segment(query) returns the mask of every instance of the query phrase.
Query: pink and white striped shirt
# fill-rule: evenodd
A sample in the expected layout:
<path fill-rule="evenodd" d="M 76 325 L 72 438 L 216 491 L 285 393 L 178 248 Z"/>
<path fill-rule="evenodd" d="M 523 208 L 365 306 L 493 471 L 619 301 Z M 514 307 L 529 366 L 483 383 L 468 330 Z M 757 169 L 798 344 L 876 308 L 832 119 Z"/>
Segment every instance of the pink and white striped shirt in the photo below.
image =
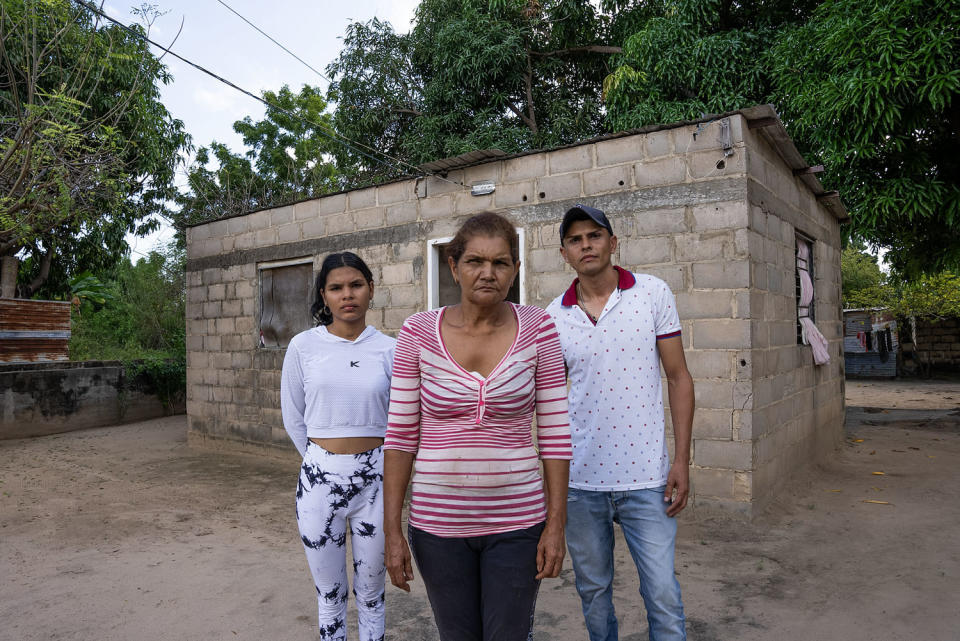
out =
<path fill-rule="evenodd" d="M 486 378 L 464 369 L 451 356 L 442 342 L 440 330 L 444 309 L 417 313 L 406 320 L 399 334 L 395 350 L 387 431 L 384 448 L 416 453 L 409 522 L 414 527 L 441 537 L 479 536 L 527 528 L 545 520 L 546 509 L 537 451 L 533 444 L 531 422 L 536 410 L 539 459 L 572 459 L 565 371 L 556 328 L 550 316 L 537 307 L 513 305 L 519 327 L 513 345 Z"/>

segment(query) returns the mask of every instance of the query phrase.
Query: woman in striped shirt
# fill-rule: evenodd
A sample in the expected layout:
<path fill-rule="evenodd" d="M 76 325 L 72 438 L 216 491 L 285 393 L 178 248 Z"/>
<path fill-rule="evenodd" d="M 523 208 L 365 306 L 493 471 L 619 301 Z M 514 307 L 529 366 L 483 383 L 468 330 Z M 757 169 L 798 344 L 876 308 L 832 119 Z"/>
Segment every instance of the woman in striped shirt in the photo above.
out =
<path fill-rule="evenodd" d="M 448 262 L 461 291 L 460 304 L 413 315 L 403 325 L 396 345 L 384 461 L 385 562 L 393 584 L 407 591 L 412 578 L 411 551 L 423 578 L 442 641 L 525 641 L 531 633 L 536 595 L 541 578 L 558 576 L 564 554 L 565 501 L 571 448 L 564 367 L 556 329 L 550 317 L 538 308 L 506 303 L 506 295 L 519 270 L 517 235 L 513 225 L 501 216 L 487 212 L 470 218 L 460 229 L 448 249 Z M 413 476 L 407 545 L 402 533 L 401 509 L 412 470 Z M 538 448 L 533 445 L 531 422 L 536 411 Z M 538 458 L 543 460 L 544 479 L 540 476 Z"/>

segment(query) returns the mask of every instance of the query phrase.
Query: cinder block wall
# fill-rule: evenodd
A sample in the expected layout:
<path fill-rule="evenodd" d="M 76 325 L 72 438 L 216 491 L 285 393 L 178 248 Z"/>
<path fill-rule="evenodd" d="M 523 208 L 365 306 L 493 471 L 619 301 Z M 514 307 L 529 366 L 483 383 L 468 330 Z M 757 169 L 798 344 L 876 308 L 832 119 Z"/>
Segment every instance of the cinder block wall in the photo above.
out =
<path fill-rule="evenodd" d="M 752 440 L 752 471 L 743 475 L 743 492 L 753 497 L 754 509 L 761 507 L 783 488 L 802 464 L 822 459 L 841 443 L 844 412 L 843 332 L 840 263 L 840 224 L 782 161 L 770 143 L 756 129 L 744 131 L 747 150 L 749 223 L 747 232 L 750 258 L 752 360 L 748 359 L 751 371 L 752 395 L 745 402 L 740 431 L 741 439 Z M 798 233 L 813 241 L 814 307 L 816 325 L 829 343 L 830 364 L 814 366 L 811 347 L 798 344 L 796 301 L 796 245 Z"/>
<path fill-rule="evenodd" d="M 951 318 L 936 322 L 925 320 L 918 320 L 916 330 L 917 343 L 914 348 L 918 353 L 921 360 L 939 371 L 948 372 L 955 372 L 960 371 L 960 319 Z"/>
<path fill-rule="evenodd" d="M 737 113 L 722 124 L 729 127 L 728 149 L 724 151 L 720 121 L 673 127 L 498 161 L 450 172 L 446 181 L 433 177 L 388 184 L 188 228 L 188 410 L 192 443 L 293 453 L 281 424 L 278 394 L 283 349 L 258 349 L 258 263 L 312 256 L 315 268 L 329 251 L 355 250 L 371 265 L 378 287 L 368 320 L 383 331 L 394 334 L 410 314 L 427 307 L 426 241 L 451 235 L 467 216 L 486 209 L 504 213 L 525 229 L 526 303 L 543 306 L 568 287 L 574 275 L 559 256 L 558 222 L 568 207 L 579 201 L 606 210 L 620 240 L 618 264 L 665 279 L 677 298 L 687 356 L 697 389 L 692 471 L 696 503 L 749 513 L 775 491 L 768 470 L 784 470 L 836 442 L 842 420 L 842 389 L 836 361 L 827 375 L 811 366 L 809 347 L 796 345 L 792 230 L 778 221 L 807 216 L 821 227 L 808 226 L 817 242 L 818 280 L 839 284 L 839 231 L 813 197 L 801 203 L 802 184 L 783 198 L 787 208 L 757 195 L 758 189 L 779 190 L 776 152 L 747 129 L 746 119 Z M 818 285 L 818 318 L 831 318 L 838 294 Z M 483 179 L 496 182 L 495 193 L 473 197 L 468 186 Z M 814 411 L 816 396 L 840 400 L 833 413 Z M 801 452 L 774 452 L 768 447 L 817 442 Z M 771 408 L 789 397 L 792 410 L 781 415 Z M 832 341 L 840 339 L 838 309 L 836 326 L 823 330 Z M 747 172 L 762 159 L 766 164 L 761 179 Z M 775 400 L 765 386 L 779 386 Z"/>

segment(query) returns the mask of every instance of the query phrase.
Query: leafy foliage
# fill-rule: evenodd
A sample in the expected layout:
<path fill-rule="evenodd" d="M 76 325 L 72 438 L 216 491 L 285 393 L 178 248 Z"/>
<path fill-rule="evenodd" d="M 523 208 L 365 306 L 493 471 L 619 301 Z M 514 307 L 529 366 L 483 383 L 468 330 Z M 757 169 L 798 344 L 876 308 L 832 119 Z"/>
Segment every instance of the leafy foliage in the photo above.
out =
<path fill-rule="evenodd" d="M 298 94 L 283 86 L 279 92 L 265 91 L 262 96 L 270 105 L 263 120 L 255 122 L 249 117 L 234 123 L 233 129 L 242 136 L 247 149 L 242 155 L 234 153 L 223 144 L 213 141 L 209 147 L 201 147 L 188 173 L 189 192 L 177 197 L 182 209 L 177 216 L 179 224 L 194 223 L 321 195 L 337 187 L 336 174 L 330 155 L 337 146 L 329 137 L 333 129 L 330 115 L 325 113 L 327 105 L 318 89 L 305 85 Z"/>
<path fill-rule="evenodd" d="M 149 356 L 136 360 L 124 361 L 125 387 L 130 388 L 139 387 L 145 391 L 154 393 L 158 397 L 167 413 L 171 412 L 174 406 L 185 400 L 186 392 L 186 363 L 185 354 L 172 358 L 163 358 L 155 356 Z"/>
<path fill-rule="evenodd" d="M 349 25 L 341 54 L 327 69 L 333 81 L 328 96 L 337 105 L 333 120 L 339 133 L 392 157 L 394 168 L 385 167 L 343 151 L 338 154 L 338 162 L 353 183 L 403 173 L 410 166 L 483 148 L 498 148 L 508 153 L 532 148 L 558 145 L 599 134 L 603 129 L 600 89 L 610 55 L 620 51 L 608 41 L 620 21 L 586 0 L 423 0 L 417 9 L 415 26 L 409 34 L 397 34 L 389 24 L 377 20 Z M 625 10 L 623 21 L 634 14 Z"/>
<path fill-rule="evenodd" d="M 773 46 L 782 30 L 806 19 L 815 3 L 810 0 L 799 2 L 772 1 L 736 4 L 730 0 L 678 0 L 661 4 L 659 12 L 649 14 L 646 22 L 626 39 L 620 66 L 603 82 L 610 128 L 618 130 L 698 118 L 705 114 L 725 112 L 770 101 L 773 80 L 767 70 L 766 52 Z"/>
<path fill-rule="evenodd" d="M 113 295 L 106 283 L 102 281 L 87 270 L 77 275 L 70 280 L 70 290 L 72 303 L 76 306 L 81 306 L 84 301 L 89 301 L 97 305 L 103 305 L 109 300 L 113 300 Z"/>
<path fill-rule="evenodd" d="M 913 278 L 960 264 L 960 159 L 954 150 L 960 142 L 960 14 L 949 0 L 845 0 L 738 3 L 728 0 L 677 0 L 660 5 L 625 42 L 621 64 L 604 83 L 608 123 L 614 130 L 692 118 L 769 102 L 777 106 L 791 135 L 809 160 L 825 164 L 824 185 L 839 191 L 852 215 L 851 237 L 890 249 L 887 258 L 899 274 Z"/>
<path fill-rule="evenodd" d="M 897 271 L 910 277 L 960 264 L 960 157 L 956 152 L 960 139 L 960 16 L 955 3 L 942 0 L 830 0 L 820 5 L 809 22 L 786 33 L 769 57 L 776 80 L 776 95 L 792 132 L 810 154 L 830 168 L 824 183 L 839 190 L 851 209 L 854 235 L 890 248 L 888 259 Z"/>
<path fill-rule="evenodd" d="M 130 360 L 148 357 L 179 359 L 185 354 L 185 310 L 184 273 L 185 251 L 172 245 L 163 252 L 154 251 L 134 265 L 126 258 L 105 281 L 101 294 L 102 303 L 89 297 L 82 298 L 73 313 L 70 352 L 72 360 Z"/>
<path fill-rule="evenodd" d="M 150 231 L 149 216 L 165 212 L 166 201 L 174 195 L 173 179 L 179 151 L 189 144 L 181 122 L 172 119 L 160 101 L 158 83 L 169 83 L 170 75 L 142 40 L 116 27 L 102 25 L 90 12 L 65 0 L 0 0 L 0 169 L 0 255 L 21 255 L 25 260 L 19 277 L 23 297 L 40 291 L 50 297 L 65 293 L 71 273 L 108 265 L 127 249 L 122 238 L 127 231 Z M 139 13 L 150 24 L 151 8 L 144 6 Z"/>

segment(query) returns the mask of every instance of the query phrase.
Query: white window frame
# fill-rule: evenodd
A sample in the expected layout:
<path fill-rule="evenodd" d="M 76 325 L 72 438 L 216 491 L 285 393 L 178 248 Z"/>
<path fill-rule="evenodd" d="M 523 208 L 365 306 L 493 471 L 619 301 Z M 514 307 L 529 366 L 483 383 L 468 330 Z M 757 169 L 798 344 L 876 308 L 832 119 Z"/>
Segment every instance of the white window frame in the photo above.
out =
<path fill-rule="evenodd" d="M 447 264 L 441 255 L 440 246 L 448 244 L 452 241 L 453 237 L 427 239 L 427 269 L 428 273 L 427 284 L 427 296 L 428 310 L 439 309 L 439 269 L 446 268 Z M 520 261 L 519 282 L 519 304 L 526 304 L 526 273 L 525 248 L 525 230 L 521 228 L 515 228 L 518 235 L 518 248 Z"/>

